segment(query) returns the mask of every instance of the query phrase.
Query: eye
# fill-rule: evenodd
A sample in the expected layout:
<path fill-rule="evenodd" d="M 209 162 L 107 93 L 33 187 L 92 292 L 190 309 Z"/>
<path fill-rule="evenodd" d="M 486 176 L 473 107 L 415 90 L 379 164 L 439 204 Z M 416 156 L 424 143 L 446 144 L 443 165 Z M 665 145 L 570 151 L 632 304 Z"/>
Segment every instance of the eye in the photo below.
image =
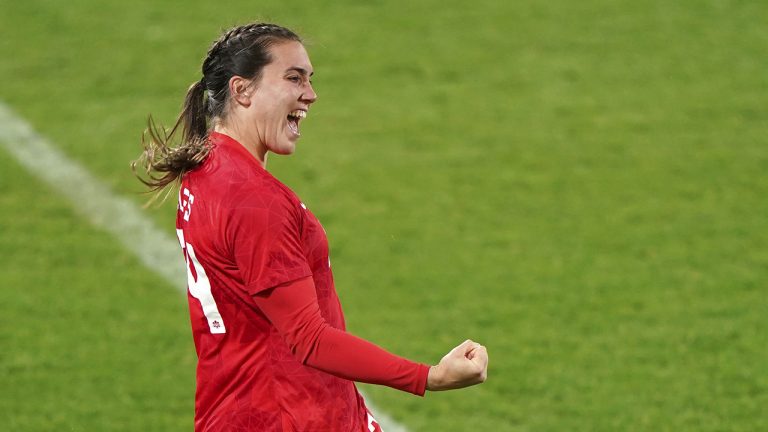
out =
<path fill-rule="evenodd" d="M 301 81 L 301 77 L 294 75 L 293 75 L 286 78 L 290 81 L 294 83 L 300 83 Z"/>

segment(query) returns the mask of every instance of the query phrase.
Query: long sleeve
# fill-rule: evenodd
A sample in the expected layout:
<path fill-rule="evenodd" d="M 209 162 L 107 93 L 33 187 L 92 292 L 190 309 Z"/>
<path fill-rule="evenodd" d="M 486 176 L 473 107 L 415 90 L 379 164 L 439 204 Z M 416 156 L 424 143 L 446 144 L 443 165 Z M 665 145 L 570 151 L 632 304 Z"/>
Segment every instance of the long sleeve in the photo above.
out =
<path fill-rule="evenodd" d="M 282 336 L 296 357 L 304 364 L 342 378 L 355 381 L 388 386 L 422 396 L 425 392 L 429 366 L 411 361 L 390 353 L 374 344 L 344 331 L 331 327 L 321 316 L 314 285 L 311 277 L 306 277 L 274 288 L 253 297 L 254 301 Z"/>

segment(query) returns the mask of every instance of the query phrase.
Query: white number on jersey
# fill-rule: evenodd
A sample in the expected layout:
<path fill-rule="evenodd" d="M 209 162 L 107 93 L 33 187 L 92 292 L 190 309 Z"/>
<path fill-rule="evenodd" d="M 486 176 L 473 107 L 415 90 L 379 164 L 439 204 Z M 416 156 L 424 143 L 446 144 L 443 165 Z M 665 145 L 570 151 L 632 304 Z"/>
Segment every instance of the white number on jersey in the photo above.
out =
<path fill-rule="evenodd" d="M 225 326 L 211 291 L 210 283 L 207 275 L 204 269 L 197 259 L 192 245 L 186 242 L 184 238 L 183 230 L 177 228 L 177 235 L 185 256 L 187 267 L 188 285 L 190 294 L 200 301 L 205 316 L 208 322 L 209 327 L 211 334 L 221 334 L 226 333 Z M 193 274 L 190 266 L 194 267 L 197 278 Z"/>
<path fill-rule="evenodd" d="M 178 206 L 179 210 L 183 212 L 183 218 L 185 221 L 189 221 L 191 210 L 192 205 L 194 202 L 194 195 L 192 195 L 186 187 L 179 193 L 179 201 Z"/>

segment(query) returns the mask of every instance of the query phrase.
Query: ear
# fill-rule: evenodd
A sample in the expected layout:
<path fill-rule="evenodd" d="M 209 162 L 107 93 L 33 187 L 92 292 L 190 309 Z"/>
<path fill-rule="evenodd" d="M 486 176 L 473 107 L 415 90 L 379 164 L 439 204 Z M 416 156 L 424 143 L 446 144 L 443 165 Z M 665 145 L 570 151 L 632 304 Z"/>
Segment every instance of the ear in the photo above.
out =
<path fill-rule="evenodd" d="M 250 97 L 251 93 L 250 88 L 251 81 L 236 75 L 231 77 L 228 83 L 230 95 L 233 101 L 244 107 L 249 107 L 251 103 Z"/>

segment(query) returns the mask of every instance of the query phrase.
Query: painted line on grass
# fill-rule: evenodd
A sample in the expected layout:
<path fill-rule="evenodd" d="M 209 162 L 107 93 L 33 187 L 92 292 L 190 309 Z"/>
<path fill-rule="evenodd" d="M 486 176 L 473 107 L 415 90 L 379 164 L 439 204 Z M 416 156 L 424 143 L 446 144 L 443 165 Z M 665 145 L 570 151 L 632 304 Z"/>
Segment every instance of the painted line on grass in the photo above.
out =
<path fill-rule="evenodd" d="M 172 285 L 183 292 L 186 288 L 186 277 L 178 241 L 171 238 L 169 234 L 157 228 L 153 222 L 143 215 L 139 206 L 125 198 L 117 196 L 105 185 L 91 174 L 83 167 L 69 158 L 47 140 L 36 132 L 26 121 L 15 115 L 7 105 L 0 103 L 0 140 L 4 148 L 22 165 L 30 172 L 41 179 L 71 202 L 75 210 L 95 226 L 113 235 L 148 268 L 160 275 Z"/>
<path fill-rule="evenodd" d="M 178 241 L 156 227 L 153 221 L 144 215 L 140 207 L 130 200 L 117 196 L 104 184 L 76 162 L 70 159 L 50 142 L 35 131 L 30 124 L 16 114 L 4 103 L 0 101 L 0 145 L 31 173 L 41 179 L 69 200 L 78 213 L 96 227 L 113 235 L 127 249 L 139 258 L 143 265 L 158 274 L 182 293 L 186 293 L 186 274 Z M 366 397 L 366 403 L 378 420 L 385 432 L 407 432 L 406 428 L 377 408 Z"/>

